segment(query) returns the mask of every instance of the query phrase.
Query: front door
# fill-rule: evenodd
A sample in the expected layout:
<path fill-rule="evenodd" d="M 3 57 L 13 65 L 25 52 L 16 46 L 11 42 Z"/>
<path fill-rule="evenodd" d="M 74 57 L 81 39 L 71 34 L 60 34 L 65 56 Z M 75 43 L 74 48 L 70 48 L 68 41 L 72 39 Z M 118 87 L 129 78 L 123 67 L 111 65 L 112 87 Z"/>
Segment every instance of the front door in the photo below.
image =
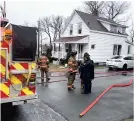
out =
<path fill-rule="evenodd" d="M 78 59 L 82 59 L 83 57 L 82 58 L 83 50 L 83 44 L 79 44 L 78 49 Z"/>

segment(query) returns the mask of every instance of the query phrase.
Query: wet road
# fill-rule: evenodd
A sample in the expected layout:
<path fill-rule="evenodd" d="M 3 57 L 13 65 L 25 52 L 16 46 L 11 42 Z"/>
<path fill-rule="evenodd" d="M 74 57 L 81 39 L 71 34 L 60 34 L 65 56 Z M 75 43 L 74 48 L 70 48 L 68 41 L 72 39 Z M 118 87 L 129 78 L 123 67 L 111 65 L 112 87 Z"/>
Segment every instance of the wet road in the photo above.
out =
<path fill-rule="evenodd" d="M 121 75 L 108 76 L 106 75 L 108 74 L 97 74 L 94 76 L 98 77 L 93 80 L 93 85 L 92 94 L 88 95 L 82 95 L 80 92 L 80 83 L 79 78 L 76 78 L 75 84 L 76 88 L 73 92 L 68 92 L 66 88 L 66 83 L 68 82 L 61 82 L 49 83 L 48 87 L 40 85 L 37 85 L 37 88 L 39 96 L 39 101 L 35 103 L 16 106 L 12 108 L 10 112 L 6 112 L 2 111 L 2 121 L 90 121 L 119 121 L 126 118 L 130 117 L 133 113 L 133 85 L 123 88 L 115 88 L 110 91 L 86 114 L 83 118 L 79 118 L 79 113 L 85 109 L 88 105 L 94 101 L 97 96 L 106 89 L 109 85 L 117 83 L 125 83 L 129 82 L 129 80 L 133 78 L 131 73 L 129 73 L 126 75 L 119 74 Z M 67 79 L 63 76 L 59 77 L 53 77 L 52 76 L 51 81 L 61 80 L 65 80 Z M 104 72 L 107 70 L 103 69 L 97 69 L 96 72 Z M 99 77 L 101 76 L 106 76 L 108 77 Z M 38 81 L 40 81 L 39 78 Z"/>

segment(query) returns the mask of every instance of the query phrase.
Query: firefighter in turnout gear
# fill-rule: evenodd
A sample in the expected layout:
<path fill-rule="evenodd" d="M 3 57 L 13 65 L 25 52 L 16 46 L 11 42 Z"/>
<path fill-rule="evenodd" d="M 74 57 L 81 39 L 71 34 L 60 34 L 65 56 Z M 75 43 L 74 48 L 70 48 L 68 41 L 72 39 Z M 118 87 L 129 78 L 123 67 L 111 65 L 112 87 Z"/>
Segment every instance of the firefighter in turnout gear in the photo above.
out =
<path fill-rule="evenodd" d="M 75 89 L 74 84 L 73 85 L 77 71 L 78 65 L 76 59 L 77 52 L 76 51 L 72 51 L 74 52 L 71 52 L 71 56 L 68 61 L 68 90 L 70 90 Z"/>
<path fill-rule="evenodd" d="M 46 86 L 47 84 L 48 83 L 50 79 L 48 75 L 49 68 L 48 70 L 49 66 L 49 61 L 47 57 L 46 57 L 44 53 L 43 53 L 41 57 L 39 58 L 38 65 L 39 70 L 40 68 L 41 74 L 41 81 L 43 85 L 44 83 L 44 73 L 46 77 Z"/>

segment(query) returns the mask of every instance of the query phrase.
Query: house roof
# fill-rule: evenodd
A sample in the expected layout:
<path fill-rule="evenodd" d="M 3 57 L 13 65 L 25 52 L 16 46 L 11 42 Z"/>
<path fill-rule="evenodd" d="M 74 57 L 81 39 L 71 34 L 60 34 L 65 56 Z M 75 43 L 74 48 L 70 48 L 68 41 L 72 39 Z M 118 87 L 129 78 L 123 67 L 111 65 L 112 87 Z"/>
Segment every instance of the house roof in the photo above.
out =
<path fill-rule="evenodd" d="M 95 30 L 100 31 L 114 33 L 109 31 L 101 24 L 100 20 L 103 21 L 113 24 L 118 26 L 127 27 L 120 24 L 118 24 L 114 21 L 110 19 L 107 19 L 102 17 L 94 16 L 94 15 L 83 12 L 76 10 L 75 10 L 77 13 L 85 23 L 91 30 Z M 122 34 L 120 33 L 115 33 L 118 34 Z"/>
<path fill-rule="evenodd" d="M 86 36 L 79 36 L 67 37 L 62 37 L 55 41 L 58 42 L 67 42 L 76 41 L 76 42 L 88 36 L 89 35 L 84 35 Z"/>

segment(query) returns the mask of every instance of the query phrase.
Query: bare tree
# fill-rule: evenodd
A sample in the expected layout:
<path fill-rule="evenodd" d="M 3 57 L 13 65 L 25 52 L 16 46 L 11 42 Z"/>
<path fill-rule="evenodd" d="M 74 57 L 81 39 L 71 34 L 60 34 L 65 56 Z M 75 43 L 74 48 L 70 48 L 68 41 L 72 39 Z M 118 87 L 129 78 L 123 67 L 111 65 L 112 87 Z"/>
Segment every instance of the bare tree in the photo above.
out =
<path fill-rule="evenodd" d="M 29 26 L 29 22 L 28 21 L 24 21 L 24 25 L 23 23 L 24 26 Z"/>
<path fill-rule="evenodd" d="M 85 3 L 84 1 L 85 7 L 85 11 L 89 12 L 91 14 L 98 16 L 102 14 L 103 14 L 104 1 L 98 2 L 100 1 L 86 1 Z"/>
<path fill-rule="evenodd" d="M 115 21 L 117 23 L 124 25 L 128 24 L 127 23 L 131 18 L 131 14 L 127 14 L 129 15 L 122 16 L 121 18 L 116 18 Z"/>
<path fill-rule="evenodd" d="M 54 41 L 59 38 L 60 38 L 62 30 L 63 30 L 63 17 L 61 16 L 52 16 L 52 21 L 51 25 L 54 36 L 53 34 L 53 41 Z"/>
<path fill-rule="evenodd" d="M 129 3 L 124 1 L 125 2 L 121 2 L 117 1 L 119 2 L 115 1 L 109 1 L 105 2 L 105 9 L 104 7 L 105 17 L 113 20 L 114 20 L 120 15 L 124 14 L 128 8 L 130 4 Z"/>
<path fill-rule="evenodd" d="M 85 11 L 90 13 L 91 14 L 98 16 L 102 16 L 109 19 L 116 20 L 118 21 L 116 22 L 120 22 L 120 19 L 117 20 L 117 19 L 119 16 L 125 14 L 128 9 L 130 4 L 129 3 L 124 1 L 125 2 L 115 1 L 106 1 L 108 2 L 100 1 L 101 2 L 97 1 L 86 1 L 85 3 L 84 1 L 85 7 Z M 127 17 L 125 21 L 124 19 L 123 22 L 128 21 L 129 19 L 129 17 Z"/>
<path fill-rule="evenodd" d="M 40 27 L 40 31 L 44 32 L 48 35 L 50 42 L 50 44 L 49 49 L 48 47 L 46 54 L 47 52 L 47 56 L 49 59 L 52 55 L 52 42 L 51 29 L 51 18 L 49 17 L 45 17 L 39 20 L 40 21 L 40 25 L 39 29 Z"/>
<path fill-rule="evenodd" d="M 48 35 L 50 42 L 50 46 L 52 43 L 51 30 L 51 21 L 50 17 L 44 17 L 44 18 L 39 20 L 40 22 L 40 29 L 41 31 L 46 33 Z"/>
<path fill-rule="evenodd" d="M 133 20 L 129 31 L 129 36 L 130 42 L 134 43 L 134 23 Z"/>

